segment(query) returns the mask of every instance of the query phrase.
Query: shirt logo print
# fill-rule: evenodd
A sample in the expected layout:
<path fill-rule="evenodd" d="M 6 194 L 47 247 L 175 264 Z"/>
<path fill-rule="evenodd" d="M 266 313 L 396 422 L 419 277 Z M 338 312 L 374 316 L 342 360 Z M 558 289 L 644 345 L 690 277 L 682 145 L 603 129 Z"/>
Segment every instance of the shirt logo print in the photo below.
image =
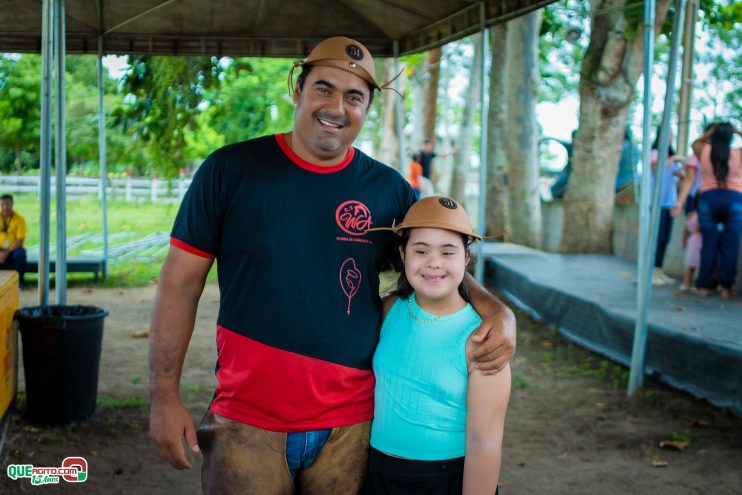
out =
<path fill-rule="evenodd" d="M 359 201 L 355 200 L 349 200 L 339 205 L 336 211 L 336 221 L 339 227 L 345 232 L 351 235 L 358 236 L 363 236 L 371 226 L 372 222 L 371 213 L 368 207 Z"/>
<path fill-rule="evenodd" d="M 362 278 L 362 272 L 357 268 L 355 260 L 352 258 L 348 258 L 342 263 L 340 270 L 340 285 L 348 300 L 347 315 L 350 315 L 351 309 L 351 301 L 358 291 Z"/>

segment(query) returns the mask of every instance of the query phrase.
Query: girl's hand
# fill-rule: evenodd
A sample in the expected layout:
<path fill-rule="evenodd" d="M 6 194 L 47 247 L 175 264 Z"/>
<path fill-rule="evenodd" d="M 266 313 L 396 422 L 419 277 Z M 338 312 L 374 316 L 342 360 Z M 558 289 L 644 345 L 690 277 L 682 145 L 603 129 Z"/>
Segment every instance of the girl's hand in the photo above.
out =
<path fill-rule="evenodd" d="M 678 216 L 682 211 L 683 207 L 682 202 L 678 201 L 671 207 L 670 212 L 670 216 L 674 217 Z"/>

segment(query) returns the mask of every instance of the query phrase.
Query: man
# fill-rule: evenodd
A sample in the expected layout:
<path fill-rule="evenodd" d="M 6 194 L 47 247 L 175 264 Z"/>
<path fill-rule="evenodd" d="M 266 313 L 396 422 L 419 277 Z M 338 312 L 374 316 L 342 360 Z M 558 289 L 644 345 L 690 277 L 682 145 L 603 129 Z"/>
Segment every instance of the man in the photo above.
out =
<path fill-rule="evenodd" d="M 435 194 L 434 186 L 433 165 L 433 159 L 439 156 L 444 157 L 458 153 L 455 149 L 451 152 L 435 152 L 433 144 L 430 140 L 424 140 L 421 148 L 419 152 L 420 159 L 420 163 L 422 166 L 422 175 L 423 177 L 421 189 L 422 189 L 421 198 Z"/>
<path fill-rule="evenodd" d="M 355 494 L 364 475 L 373 401 L 374 376 L 370 365 L 380 326 L 379 272 L 387 258 L 389 233 L 367 232 L 372 225 L 388 225 L 401 220 L 414 199 L 413 190 L 398 173 L 351 147 L 368 113 L 374 91 L 383 88 L 375 80 L 373 60 L 367 49 L 354 40 L 337 36 L 319 43 L 302 64 L 295 86 L 289 73 L 295 107 L 293 131 L 230 145 L 214 152 L 199 169 L 178 213 L 172 233 L 170 250 L 162 270 L 151 323 L 150 364 L 151 409 L 150 430 L 160 456 L 179 470 L 192 467 L 183 449 L 183 439 L 192 452 L 203 451 L 202 484 L 205 493 L 292 494 L 295 488 L 305 494 Z M 218 262 L 221 307 L 217 323 L 217 391 L 196 433 L 190 414 L 179 398 L 179 380 L 205 278 L 215 258 Z M 498 370 L 513 355 L 515 326 L 513 313 L 474 282 L 470 284 L 477 309 L 487 317 L 474 339 L 480 343 L 475 351 L 480 369 Z"/>
<path fill-rule="evenodd" d="M 19 276 L 19 284 L 22 288 L 25 284 L 24 276 L 27 259 L 26 251 L 23 246 L 26 236 L 27 229 L 26 222 L 23 216 L 13 210 L 13 196 L 9 194 L 0 195 L 0 214 L 2 221 L 2 228 L 0 231 L 0 270 L 14 270 L 18 272 Z"/>

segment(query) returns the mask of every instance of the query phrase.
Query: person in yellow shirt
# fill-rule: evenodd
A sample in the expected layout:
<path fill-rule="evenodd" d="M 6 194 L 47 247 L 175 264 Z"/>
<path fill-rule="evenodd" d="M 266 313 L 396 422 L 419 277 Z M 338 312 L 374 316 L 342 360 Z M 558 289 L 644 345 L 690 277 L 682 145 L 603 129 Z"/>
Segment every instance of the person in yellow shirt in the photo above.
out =
<path fill-rule="evenodd" d="M 9 194 L 5 194 L 0 197 L 0 215 L 2 223 L 0 230 L 0 270 L 16 270 L 19 274 L 19 283 L 21 286 L 25 285 L 24 277 L 27 259 L 25 248 L 22 246 L 25 240 L 27 228 L 25 219 L 18 213 L 13 210 L 13 197 Z"/>

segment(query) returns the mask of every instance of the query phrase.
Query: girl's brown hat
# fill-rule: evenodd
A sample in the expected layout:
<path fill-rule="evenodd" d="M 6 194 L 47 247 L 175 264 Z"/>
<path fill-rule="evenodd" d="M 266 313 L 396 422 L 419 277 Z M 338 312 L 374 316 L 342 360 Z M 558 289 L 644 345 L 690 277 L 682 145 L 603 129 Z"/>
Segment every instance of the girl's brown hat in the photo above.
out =
<path fill-rule="evenodd" d="M 401 231 L 405 229 L 425 227 L 430 228 L 439 228 L 454 231 L 481 240 L 482 236 L 474 231 L 471 226 L 465 209 L 457 202 L 450 198 L 442 196 L 429 196 L 418 201 L 410 207 L 401 224 L 394 224 L 390 227 L 380 227 L 369 230 L 391 230 L 401 235 Z"/>

